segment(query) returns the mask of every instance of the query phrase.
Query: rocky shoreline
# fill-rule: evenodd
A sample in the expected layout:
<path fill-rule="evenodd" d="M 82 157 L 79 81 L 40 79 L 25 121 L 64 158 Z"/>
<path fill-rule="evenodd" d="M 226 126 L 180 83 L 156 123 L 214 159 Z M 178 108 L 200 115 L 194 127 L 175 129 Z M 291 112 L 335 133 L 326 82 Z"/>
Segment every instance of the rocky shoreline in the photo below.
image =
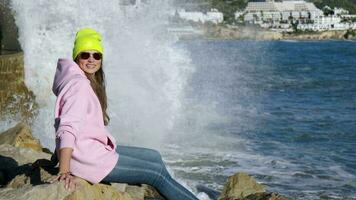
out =
<path fill-rule="evenodd" d="M 39 140 L 33 137 L 29 127 L 23 123 L 19 123 L 18 125 L 0 134 L 0 200 L 75 200 L 107 200 L 111 199 L 122 200 L 127 200 L 164 199 L 153 187 L 144 184 L 138 185 L 131 185 L 124 183 L 107 183 L 91 184 L 83 180 L 79 180 L 80 186 L 76 189 L 72 191 L 65 190 L 62 182 L 50 183 L 55 178 L 58 171 L 57 167 L 40 166 L 34 167 L 32 165 L 36 160 L 43 159 L 49 160 L 52 154 L 48 149 L 43 148 Z M 291 198 L 272 192 L 266 192 L 265 186 L 258 183 L 250 176 L 244 173 L 236 173 L 228 179 L 222 192 L 216 199 L 221 200 L 250 200 L 254 199 L 263 200 L 288 200 Z"/>
<path fill-rule="evenodd" d="M 236 40 L 356 40 L 356 30 L 331 31 L 315 32 L 284 33 L 261 28 L 254 26 L 244 26 L 232 27 L 221 25 L 195 25 L 194 26 L 202 32 L 202 35 L 189 35 L 189 34 L 180 36 L 180 39 L 185 39 L 189 40 L 198 38 L 205 39 Z"/>

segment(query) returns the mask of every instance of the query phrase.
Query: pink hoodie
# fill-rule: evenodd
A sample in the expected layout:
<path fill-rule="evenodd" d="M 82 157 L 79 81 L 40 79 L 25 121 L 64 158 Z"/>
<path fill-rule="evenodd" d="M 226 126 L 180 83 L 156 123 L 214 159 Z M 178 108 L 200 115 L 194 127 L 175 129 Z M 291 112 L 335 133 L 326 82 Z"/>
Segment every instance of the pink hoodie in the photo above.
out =
<path fill-rule="evenodd" d="M 109 174 L 116 164 L 119 157 L 115 150 L 116 146 L 116 142 L 112 135 L 109 133 L 104 125 L 101 106 L 99 101 L 95 93 L 91 87 L 90 82 L 76 63 L 68 59 L 59 59 L 52 89 L 57 98 L 55 106 L 55 122 L 54 126 L 56 131 L 56 150 L 66 147 L 73 148 L 72 157 L 70 163 L 70 169 L 72 174 L 82 178 L 92 183 L 99 183 L 105 176 Z"/>

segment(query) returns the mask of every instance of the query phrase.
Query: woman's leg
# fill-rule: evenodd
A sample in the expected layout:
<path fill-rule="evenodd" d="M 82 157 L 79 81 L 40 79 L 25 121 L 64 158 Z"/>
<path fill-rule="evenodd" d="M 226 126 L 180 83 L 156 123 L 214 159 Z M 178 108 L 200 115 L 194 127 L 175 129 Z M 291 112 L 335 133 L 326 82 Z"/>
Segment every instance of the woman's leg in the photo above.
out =
<path fill-rule="evenodd" d="M 156 150 L 147 148 L 131 146 L 119 145 L 117 145 L 116 151 L 117 151 L 119 155 L 125 155 L 127 156 L 145 160 L 152 162 L 156 162 L 160 163 L 163 162 L 162 159 L 161 154 Z"/>
<path fill-rule="evenodd" d="M 116 166 L 108 176 L 104 178 L 104 181 L 109 182 L 123 182 L 131 184 L 148 184 L 154 187 L 168 200 L 197 200 L 197 198 L 189 191 L 173 179 L 169 174 L 165 166 L 162 161 L 156 162 L 151 161 L 157 161 L 158 155 L 144 157 L 144 151 L 137 157 L 135 157 L 137 153 L 133 153 L 134 156 L 129 156 L 130 152 L 120 154 L 119 160 Z M 146 160 L 141 158 L 156 158 L 154 159 Z M 159 154 L 157 151 L 147 151 L 154 154 L 156 154 L 152 152 L 156 152 Z"/>

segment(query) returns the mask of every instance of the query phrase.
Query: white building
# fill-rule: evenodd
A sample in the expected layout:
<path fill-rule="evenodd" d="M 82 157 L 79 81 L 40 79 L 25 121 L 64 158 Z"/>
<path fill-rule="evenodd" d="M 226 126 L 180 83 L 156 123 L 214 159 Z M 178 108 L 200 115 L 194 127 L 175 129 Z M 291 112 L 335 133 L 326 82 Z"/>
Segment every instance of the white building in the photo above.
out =
<path fill-rule="evenodd" d="M 218 23 L 222 23 L 223 21 L 223 13 L 220 12 L 216 9 L 211 9 L 211 11 L 205 13 L 201 12 L 195 12 L 197 11 L 189 12 L 185 11 L 185 9 L 183 9 L 176 12 L 179 18 L 189 21 L 199 22 L 202 23 L 211 22 L 216 24 Z"/>
<path fill-rule="evenodd" d="M 284 0 L 281 2 L 276 2 L 273 0 L 267 0 L 264 2 L 249 2 L 242 15 L 244 18 L 244 22 L 248 23 L 257 24 L 262 27 L 278 31 L 293 31 L 292 24 L 298 24 L 296 28 L 302 30 L 324 31 L 325 30 L 337 30 L 356 29 L 356 23 L 349 22 L 345 23 L 342 19 L 350 19 L 356 17 L 353 15 L 349 15 L 347 10 L 340 8 L 334 8 L 334 15 L 330 16 L 324 16 L 324 13 L 313 4 L 304 0 Z M 236 18 L 241 16 L 241 12 L 235 13 Z"/>
<path fill-rule="evenodd" d="M 244 22 L 255 23 L 259 21 L 267 22 L 294 21 L 292 20 L 306 19 L 313 20 L 318 17 L 323 16 L 323 12 L 319 9 L 312 3 L 301 0 L 285 0 L 281 2 L 274 2 L 274 0 L 267 0 L 264 2 L 249 2 L 245 10 L 245 17 Z"/>
<path fill-rule="evenodd" d="M 356 23 L 342 23 L 341 20 L 342 20 L 340 16 L 334 15 L 330 16 L 325 16 L 317 18 L 313 21 L 315 22 L 311 24 L 298 24 L 297 28 L 301 30 L 323 31 L 328 30 L 339 30 L 356 29 Z"/>
<path fill-rule="evenodd" d="M 321 16 L 323 17 L 316 18 L 314 19 L 314 23 L 310 24 L 298 24 L 297 28 L 301 30 L 311 30 L 316 31 L 333 30 L 343 30 L 339 28 L 345 28 L 345 27 L 340 25 L 341 19 L 340 17 L 336 16 Z"/>

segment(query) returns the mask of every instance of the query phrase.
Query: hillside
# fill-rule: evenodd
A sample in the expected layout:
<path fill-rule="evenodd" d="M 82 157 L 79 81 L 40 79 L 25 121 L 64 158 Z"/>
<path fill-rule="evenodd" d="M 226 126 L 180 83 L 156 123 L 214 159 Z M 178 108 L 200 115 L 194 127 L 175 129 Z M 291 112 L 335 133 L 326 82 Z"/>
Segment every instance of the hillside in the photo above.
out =
<path fill-rule="evenodd" d="M 257 1 L 265 1 L 263 0 L 176 0 L 174 1 L 179 2 L 180 6 L 185 4 L 190 6 L 187 7 L 190 7 L 194 5 L 195 8 L 200 6 L 206 9 L 212 8 L 216 8 L 224 13 L 224 20 L 228 23 L 232 22 L 234 19 L 234 14 L 236 10 L 243 10 L 246 6 L 248 2 Z M 350 14 L 356 14 L 356 0 L 306 0 L 315 3 L 316 6 L 321 9 L 326 5 L 327 5 L 332 8 L 336 7 L 340 7 L 346 9 L 350 11 Z M 280 0 L 275 0 L 278 1 L 282 1 Z"/>
<path fill-rule="evenodd" d="M 356 14 L 356 0 L 311 0 L 317 7 L 321 9 L 322 8 L 326 5 L 327 5 L 332 8 L 336 7 L 340 7 L 349 10 L 351 14 Z"/>

